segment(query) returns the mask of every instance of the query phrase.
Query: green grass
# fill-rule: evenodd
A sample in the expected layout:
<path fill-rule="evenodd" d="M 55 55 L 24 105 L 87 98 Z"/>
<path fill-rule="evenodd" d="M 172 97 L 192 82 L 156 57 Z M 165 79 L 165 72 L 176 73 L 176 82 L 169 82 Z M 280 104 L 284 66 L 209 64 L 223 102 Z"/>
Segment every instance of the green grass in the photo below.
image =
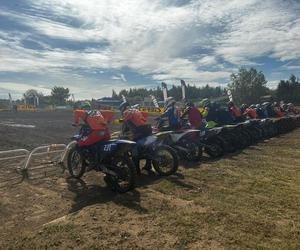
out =
<path fill-rule="evenodd" d="M 218 161 L 205 163 L 187 168 L 181 168 L 182 177 L 168 177 L 146 187 L 138 188 L 135 194 L 118 195 L 106 204 L 96 204 L 82 209 L 78 215 L 70 215 L 67 224 L 46 226 L 41 232 L 25 233 L 15 244 L 16 249 L 63 249 L 67 246 L 82 249 L 105 249 L 109 248 L 134 249 L 245 249 L 300 249 L 300 129 L 291 133 L 245 150 L 239 154 L 228 156 Z M 96 216 L 100 219 L 96 221 L 91 220 L 90 216 Z M 82 221 L 86 222 L 84 228 L 79 226 Z M 97 231 L 92 228 L 99 227 Z"/>

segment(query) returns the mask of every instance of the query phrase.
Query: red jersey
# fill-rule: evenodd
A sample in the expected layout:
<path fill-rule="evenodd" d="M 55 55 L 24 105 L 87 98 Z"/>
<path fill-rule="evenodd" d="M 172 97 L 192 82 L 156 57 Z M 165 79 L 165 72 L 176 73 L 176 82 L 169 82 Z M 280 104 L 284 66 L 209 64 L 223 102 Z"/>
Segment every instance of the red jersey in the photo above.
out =
<path fill-rule="evenodd" d="M 201 125 L 202 121 L 202 116 L 199 110 L 195 107 L 191 107 L 188 112 L 188 118 L 190 123 L 192 127 L 192 128 L 199 129 Z"/>
<path fill-rule="evenodd" d="M 258 116 L 256 110 L 251 108 L 247 108 L 244 113 L 246 115 L 247 115 L 252 119 L 256 119 Z"/>
<path fill-rule="evenodd" d="M 138 127 L 142 126 L 147 125 L 147 121 L 144 115 L 139 110 L 135 109 L 128 109 L 124 111 L 124 122 L 130 121 L 137 127 Z"/>
<path fill-rule="evenodd" d="M 231 106 L 233 107 L 229 107 L 231 108 L 229 109 L 236 118 L 238 118 L 242 116 L 241 112 L 239 108 L 235 106 Z"/>
<path fill-rule="evenodd" d="M 105 118 L 103 116 L 100 111 L 93 111 L 79 110 L 75 110 L 74 113 L 74 124 L 77 125 L 78 125 L 80 120 L 81 120 L 88 124 L 89 126 L 92 130 L 105 130 L 107 127 L 107 122 Z"/>
<path fill-rule="evenodd" d="M 105 141 L 110 139 L 110 133 L 109 129 L 107 125 L 107 121 L 100 111 L 95 110 L 91 111 L 81 110 L 75 110 L 74 113 L 74 123 L 75 125 L 79 125 L 80 120 L 84 121 L 87 125 L 88 124 L 92 131 L 87 137 L 83 138 L 80 142 L 80 146 L 87 146 L 92 145 L 100 141 Z M 106 114 L 108 118 L 109 116 L 112 120 L 112 116 L 107 113 Z"/>

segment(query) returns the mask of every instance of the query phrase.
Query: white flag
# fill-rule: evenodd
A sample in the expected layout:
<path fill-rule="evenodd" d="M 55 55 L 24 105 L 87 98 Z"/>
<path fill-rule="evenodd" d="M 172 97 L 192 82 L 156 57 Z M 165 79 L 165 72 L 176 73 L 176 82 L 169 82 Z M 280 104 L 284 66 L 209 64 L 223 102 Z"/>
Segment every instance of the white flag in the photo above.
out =
<path fill-rule="evenodd" d="M 127 102 L 126 98 L 123 94 L 122 96 L 123 102 Z"/>
<path fill-rule="evenodd" d="M 182 94 L 182 100 L 185 100 L 186 98 L 186 84 L 184 80 L 181 80 Z"/>
<path fill-rule="evenodd" d="M 150 95 L 151 98 L 153 103 L 156 108 L 159 108 L 159 105 L 157 99 L 154 97 L 156 96 Z"/>
<path fill-rule="evenodd" d="M 167 97 L 168 97 L 167 92 L 167 87 L 166 83 L 162 82 L 162 88 L 164 101 L 166 101 Z"/>

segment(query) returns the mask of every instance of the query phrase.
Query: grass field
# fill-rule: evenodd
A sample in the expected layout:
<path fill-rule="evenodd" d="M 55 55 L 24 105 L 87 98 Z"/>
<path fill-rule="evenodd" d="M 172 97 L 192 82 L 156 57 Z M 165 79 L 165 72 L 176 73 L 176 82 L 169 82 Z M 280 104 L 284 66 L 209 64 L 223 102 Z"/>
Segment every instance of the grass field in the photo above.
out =
<path fill-rule="evenodd" d="M 300 249 L 300 129 L 293 132 L 249 148 L 243 151 L 215 161 L 205 160 L 200 164 L 183 164 L 177 176 L 165 178 L 143 175 L 139 181 L 139 186 L 135 191 L 122 195 L 117 195 L 106 189 L 100 176 L 90 173 L 80 182 L 68 179 L 63 176 L 42 181 L 36 184 L 24 183 L 3 191 L 0 210 L 1 214 L 0 248 L 7 249 L 164 249 Z"/>

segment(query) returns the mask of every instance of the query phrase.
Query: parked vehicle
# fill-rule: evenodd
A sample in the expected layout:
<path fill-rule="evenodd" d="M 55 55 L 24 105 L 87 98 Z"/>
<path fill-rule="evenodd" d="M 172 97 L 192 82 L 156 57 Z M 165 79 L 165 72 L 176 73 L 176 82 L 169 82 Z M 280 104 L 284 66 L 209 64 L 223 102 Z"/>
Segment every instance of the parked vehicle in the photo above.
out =
<path fill-rule="evenodd" d="M 134 188 L 136 179 L 136 169 L 130 157 L 131 151 L 136 143 L 128 140 L 112 140 L 104 141 L 88 146 L 82 146 L 81 143 L 91 132 L 90 128 L 86 124 L 81 126 L 79 134 L 72 137 L 77 143 L 69 152 L 67 160 L 67 166 L 71 176 L 77 178 L 81 178 L 86 171 L 93 170 L 103 172 L 105 175 L 104 179 L 108 186 L 113 190 L 120 193 L 126 192 Z"/>
<path fill-rule="evenodd" d="M 160 142 L 173 148 L 177 152 L 179 156 L 187 160 L 192 161 L 199 161 L 202 156 L 202 148 L 199 144 L 198 137 L 200 130 L 183 128 L 175 131 L 168 130 L 163 132 L 162 126 L 158 124 L 163 124 L 161 120 L 158 120 L 158 122 L 154 129 L 157 133 L 155 134 Z"/>
<path fill-rule="evenodd" d="M 146 164 L 154 168 L 157 173 L 162 176 L 167 176 L 176 173 L 178 166 L 178 157 L 175 150 L 169 146 L 164 144 L 162 140 L 159 140 L 159 137 L 155 135 L 152 135 L 138 141 L 133 151 L 132 156 L 134 162 L 137 168 L 137 171 L 140 171 L 140 160 L 146 160 Z"/>

